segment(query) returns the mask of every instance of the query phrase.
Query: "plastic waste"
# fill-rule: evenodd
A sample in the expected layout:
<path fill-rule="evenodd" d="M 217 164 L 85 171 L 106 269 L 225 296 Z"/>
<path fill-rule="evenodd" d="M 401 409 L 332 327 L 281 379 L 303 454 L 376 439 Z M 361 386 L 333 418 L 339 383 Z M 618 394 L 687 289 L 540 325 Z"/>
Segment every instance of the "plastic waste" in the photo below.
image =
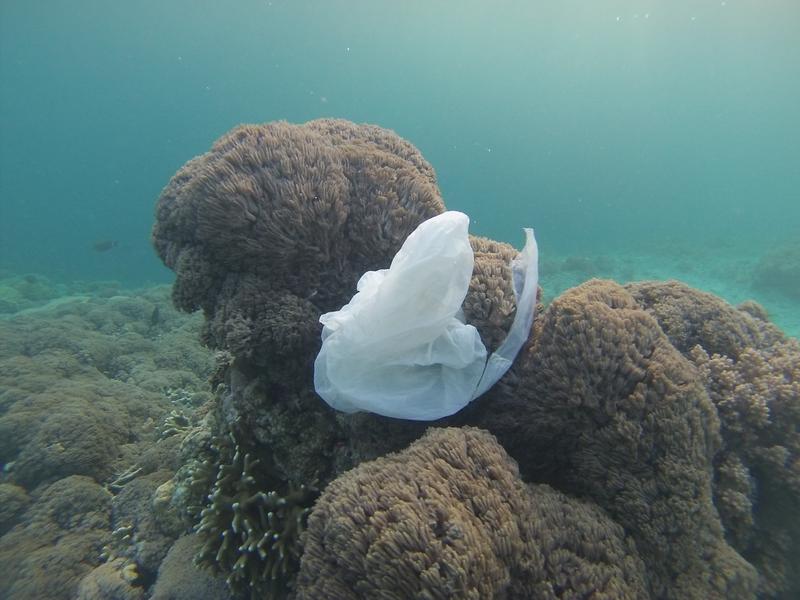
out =
<path fill-rule="evenodd" d="M 314 383 L 317 393 L 333 408 L 346 412 L 368 411 L 391 417 L 414 420 L 433 420 L 453 414 L 491 387 L 507 370 L 527 337 L 533 318 L 538 282 L 537 251 L 532 229 L 526 229 L 527 244 L 512 264 L 517 311 L 507 338 L 487 362 L 487 351 L 475 327 L 464 322 L 461 306 L 467 293 L 475 260 L 468 238 L 469 218 L 461 212 L 449 211 L 423 222 L 406 240 L 388 269 L 367 272 L 358 281 L 356 294 L 341 310 L 322 314 L 322 347 L 315 361 Z"/>
<path fill-rule="evenodd" d="M 532 228 L 524 228 L 526 242 L 522 252 L 512 262 L 513 286 L 517 307 L 514 319 L 505 339 L 489 358 L 484 372 L 473 399 L 488 391 L 511 366 L 518 353 L 528 338 L 534 319 L 538 287 L 538 248 Z"/>

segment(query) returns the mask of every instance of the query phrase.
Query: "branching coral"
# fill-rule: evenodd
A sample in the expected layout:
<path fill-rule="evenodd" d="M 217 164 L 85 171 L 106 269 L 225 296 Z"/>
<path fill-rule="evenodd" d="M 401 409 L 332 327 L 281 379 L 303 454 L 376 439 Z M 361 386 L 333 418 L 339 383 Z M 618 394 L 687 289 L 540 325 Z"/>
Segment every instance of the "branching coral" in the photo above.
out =
<path fill-rule="evenodd" d="M 173 409 L 164 420 L 160 428 L 159 434 L 162 439 L 174 435 L 186 436 L 191 429 L 191 420 L 184 412 Z"/>
<path fill-rule="evenodd" d="M 227 442 L 218 441 L 219 463 L 211 492 L 208 496 L 209 504 L 202 511 L 197 533 L 202 546 L 197 559 L 224 575 L 231 588 L 240 593 L 249 592 L 252 598 L 262 597 L 279 598 L 284 596 L 297 571 L 301 551 L 299 538 L 305 526 L 306 517 L 317 494 L 313 487 L 276 481 L 262 462 L 239 445 L 232 434 Z"/>
<path fill-rule="evenodd" d="M 475 428 L 433 429 L 403 452 L 365 463 L 329 484 L 311 514 L 298 583 L 298 600 L 386 598 L 472 599 L 495 598 L 520 599 L 594 596 L 614 598 L 641 598 L 645 593 L 643 568 L 629 539 L 602 512 L 554 492 L 546 486 L 526 487 L 519 478 L 516 466 L 492 436 Z"/>

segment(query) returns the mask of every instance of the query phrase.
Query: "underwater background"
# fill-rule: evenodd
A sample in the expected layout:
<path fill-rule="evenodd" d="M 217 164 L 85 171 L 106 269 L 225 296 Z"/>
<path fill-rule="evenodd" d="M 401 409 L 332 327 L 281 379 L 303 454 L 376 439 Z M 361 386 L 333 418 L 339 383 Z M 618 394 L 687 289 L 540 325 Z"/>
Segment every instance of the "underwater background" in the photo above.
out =
<path fill-rule="evenodd" d="M 0 267 L 4 278 L 35 273 L 54 285 L 75 281 L 113 280 L 125 287 L 172 281 L 152 251 L 149 239 L 155 198 L 177 168 L 234 125 L 284 119 L 296 123 L 329 115 L 391 128 L 417 146 L 436 169 L 446 205 L 471 215 L 471 232 L 522 246 L 521 226 L 535 226 L 542 252 L 542 284 L 549 297 L 590 276 L 609 276 L 619 280 L 677 278 L 736 302 L 754 297 L 789 334 L 800 334 L 800 108 L 800 5 L 792 0 L 741 1 L 507 2 L 244 1 L 229 3 L 185 0 L 124 2 L 50 0 L 36 3 L 5 0 L 0 11 Z M 5 287 L 5 313 L 26 307 L 25 298 Z"/>
<path fill-rule="evenodd" d="M 441 598 L 795 599 L 800 594 L 800 5 L 796 0 L 557 1 L 197 0 L 0 0 L 0 600 L 313 600 Z M 461 315 L 492 352 L 502 346 L 518 314 L 509 261 L 524 244 L 523 227 L 536 228 L 542 296 L 527 338 L 505 377 L 462 409 L 435 421 L 332 409 L 315 383 L 322 314 L 346 304 L 361 273 L 387 265 L 413 226 L 442 210 L 444 205 L 470 216 L 474 264 Z M 414 319 L 381 319 L 401 329 Z"/>

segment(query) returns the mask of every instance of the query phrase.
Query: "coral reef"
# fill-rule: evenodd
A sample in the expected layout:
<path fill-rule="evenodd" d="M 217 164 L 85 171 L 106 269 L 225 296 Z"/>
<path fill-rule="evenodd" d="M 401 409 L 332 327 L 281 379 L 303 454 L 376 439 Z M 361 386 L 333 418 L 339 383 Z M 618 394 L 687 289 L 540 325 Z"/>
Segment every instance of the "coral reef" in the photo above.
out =
<path fill-rule="evenodd" d="M 162 531 L 157 521 L 153 508 L 153 502 L 158 486 L 172 477 L 173 471 L 165 470 L 138 476 L 121 488 L 112 500 L 112 527 L 116 530 L 123 529 L 127 538 L 113 551 L 114 557 L 124 557 L 136 565 L 139 572 L 146 578 L 153 577 L 174 540 L 169 534 Z"/>
<path fill-rule="evenodd" d="M 558 489 L 596 502 L 631 533 L 647 568 L 651 595 L 661 598 L 749 597 L 755 585 L 755 571 L 727 545 L 712 499 L 711 460 L 720 443 L 716 413 L 692 365 L 672 346 L 657 324 L 624 288 L 612 282 L 594 280 L 567 292 L 554 301 L 538 319 L 531 340 L 498 388 L 469 407 L 461 419 L 489 429 L 520 464 L 525 479 L 547 483 Z"/>
<path fill-rule="evenodd" d="M 87 477 L 73 475 L 37 489 L 19 523 L 0 538 L 0 572 L 5 573 L 0 579 L 0 597 L 12 600 L 26 600 L 34 598 L 46 598 L 50 600 L 70 600 L 75 596 L 80 579 L 99 564 L 101 548 L 109 539 L 111 494 Z"/>
<path fill-rule="evenodd" d="M 377 443 L 362 442 L 349 421 L 341 421 L 312 393 L 309 368 L 319 345 L 319 314 L 341 307 L 352 295 L 357 280 L 365 270 L 386 267 L 406 236 L 423 220 L 444 210 L 433 169 L 413 146 L 386 129 L 338 120 L 321 120 L 299 125 L 276 123 L 236 128 L 217 141 L 209 152 L 187 163 L 166 186 L 157 204 L 153 240 L 160 257 L 178 276 L 172 295 L 177 306 L 187 311 L 202 308 L 207 319 L 203 339 L 209 347 L 226 350 L 234 359 L 219 378 L 227 389 L 218 394 L 225 424 L 234 424 L 250 442 L 270 454 L 286 480 L 326 482 L 361 459 L 402 447 L 425 430 L 419 425 L 407 436 L 405 423 L 379 422 L 387 434 L 370 438 Z M 469 321 L 481 331 L 490 350 L 499 344 L 513 318 L 515 307 L 508 262 L 517 252 L 508 245 L 473 237 L 476 266 L 464 308 Z M 298 440 L 298 430 L 308 432 Z"/>
<path fill-rule="evenodd" d="M 750 347 L 763 348 L 783 339 L 784 335 L 773 325 L 762 318 L 753 316 L 750 311 L 737 309 L 716 296 L 690 287 L 677 281 L 661 282 L 641 282 L 629 284 L 625 286 L 640 306 L 655 318 L 673 346 L 686 355 L 698 343 L 711 354 L 718 353 L 734 358 L 744 349 Z"/>
<path fill-rule="evenodd" d="M 164 444 L 154 444 L 151 421 L 162 421 L 166 412 L 184 406 L 196 406 L 212 396 L 206 390 L 205 378 L 211 373 L 211 355 L 198 345 L 199 320 L 182 316 L 169 306 L 165 287 L 134 297 L 116 296 L 110 299 L 93 299 L 77 304 L 61 305 L 52 310 L 0 321 L 0 461 L 11 479 L 29 489 L 70 474 L 88 475 L 98 481 L 111 480 L 147 452 L 154 453 Z M 149 320 L 156 307 L 163 315 L 155 330 Z M 183 389 L 186 393 L 178 398 L 169 396 L 168 390 Z M 161 357 L 171 354 L 181 357 L 166 363 Z M 163 467 L 161 460 L 152 460 L 154 469 Z M 166 349 L 173 346 L 183 347 L 180 353 Z"/>
<path fill-rule="evenodd" d="M 98 566 L 82 579 L 77 591 L 76 600 L 141 600 L 146 597 L 144 588 L 134 585 L 137 575 L 135 570 L 131 570 L 124 559 L 115 559 Z"/>
<path fill-rule="evenodd" d="M 365 270 L 386 267 L 404 239 L 420 222 L 444 210 L 432 169 L 415 148 L 386 129 L 334 120 L 322 120 L 296 126 L 281 122 L 237 127 L 218 140 L 209 152 L 188 162 L 171 180 L 160 196 L 152 239 L 161 259 L 178 275 L 172 294 L 177 306 L 189 311 L 202 308 L 207 318 L 205 340 L 212 347 L 229 350 L 237 357 L 262 366 L 279 364 L 289 358 L 293 366 L 303 355 L 310 361 L 319 343 L 318 315 L 340 307 L 352 294 L 357 280 Z"/>
<path fill-rule="evenodd" d="M 463 309 L 466 321 L 477 328 L 488 353 L 494 351 L 503 341 L 514 318 L 516 307 L 510 264 L 518 252 L 510 245 L 479 237 L 470 236 L 475 262 L 468 292 L 463 303 Z"/>
<path fill-rule="evenodd" d="M 711 356 L 699 345 L 691 351 L 692 359 L 699 367 L 720 417 L 723 446 L 716 458 L 716 502 L 728 537 L 735 548 L 758 569 L 761 575 L 760 591 L 763 596 L 775 596 L 789 585 L 788 579 L 800 571 L 800 521 L 796 517 L 800 512 L 800 344 L 793 340 L 779 343 L 766 349 L 747 348 L 735 359 L 717 354 Z"/>
<path fill-rule="evenodd" d="M 594 280 L 564 293 L 540 312 L 516 364 L 492 390 L 459 414 L 434 425 L 461 427 L 431 432 L 417 443 L 426 426 L 363 414 L 337 415 L 312 392 L 311 363 L 319 344 L 318 315 L 346 303 L 363 271 L 385 267 L 405 237 L 420 221 L 444 209 L 432 168 L 411 145 L 385 129 L 328 119 L 300 125 L 276 123 L 236 128 L 175 174 L 159 199 L 152 241 L 165 264 L 177 273 L 172 300 L 182 310 L 204 309 L 203 343 L 222 352 L 213 379 L 213 409 L 200 416 L 188 401 L 159 416 L 161 453 L 181 457 L 176 476 L 151 489 L 156 524 L 174 536 L 195 517 L 202 560 L 223 575 L 234 590 L 270 598 L 288 595 L 299 564 L 298 597 L 555 597 L 718 598 L 789 597 L 798 590 L 794 522 L 798 522 L 797 352 L 755 303 L 734 308 L 717 298 L 676 282 L 613 283 Z M 472 237 L 476 261 L 463 312 L 492 350 L 502 341 L 516 310 L 508 262 L 516 252 L 506 244 Z M 324 492 L 310 514 L 302 558 L 298 539 L 318 486 Z M 102 372 L 136 373 L 122 360 L 102 364 Z M 166 370 L 189 359 L 165 353 L 161 362 Z M 125 486 L 144 474 L 118 470 Z M 584 261 L 572 260 L 561 268 L 588 269 Z M 136 467 L 157 463 L 137 453 Z"/>
<path fill-rule="evenodd" d="M 342 437 L 332 411 L 320 403 L 310 386 L 310 366 L 319 344 L 319 314 L 340 307 L 352 294 L 357 280 L 365 270 L 386 267 L 406 236 L 422 221 L 444 210 L 432 169 L 413 146 L 386 129 L 335 120 L 319 120 L 300 126 L 281 123 L 238 127 L 218 140 L 208 153 L 189 162 L 172 178 L 158 201 L 153 240 L 160 257 L 178 276 L 172 292 L 175 305 L 187 311 L 202 308 L 207 319 L 202 339 L 210 347 L 227 351 L 235 360 L 221 373 L 217 395 L 223 414 L 213 434 L 225 436 L 234 422 L 242 440 L 267 457 L 277 488 L 291 481 L 323 484 L 335 476 L 334 468 L 353 466 L 340 449 Z M 184 474 L 172 496 L 193 496 Z"/>
<path fill-rule="evenodd" d="M 14 480 L 27 488 L 71 474 L 86 475 L 97 481 L 103 481 L 112 475 L 114 459 L 120 454 L 118 448 L 129 439 L 131 433 L 125 420 L 120 420 L 116 407 L 117 401 L 108 402 L 108 395 L 117 393 L 116 399 L 131 395 L 131 391 L 122 383 L 90 382 L 84 380 L 76 385 L 71 381 L 64 381 L 53 390 L 37 395 L 36 400 L 41 406 L 48 405 L 58 408 L 48 414 L 40 415 L 38 427 L 27 427 L 30 438 L 16 456 L 13 469 Z M 20 413 L 16 408 L 0 419 L 7 426 L 13 426 Z"/>
<path fill-rule="evenodd" d="M 215 576 L 207 570 L 196 565 L 194 559 L 199 543 L 194 535 L 186 535 L 179 538 L 170 549 L 160 567 L 150 600 L 228 600 L 233 598 L 224 578 Z"/>
<path fill-rule="evenodd" d="M 526 487 L 518 477 L 517 467 L 491 435 L 473 428 L 433 429 L 404 451 L 363 464 L 328 485 L 310 517 L 298 585 L 297 599 L 379 598 L 445 598 L 452 599 L 581 597 L 588 594 L 617 598 L 641 598 L 645 593 L 644 570 L 631 541 L 602 511 L 572 500 L 544 486 Z"/>
<path fill-rule="evenodd" d="M 337 415 L 313 393 L 310 365 L 319 343 L 319 314 L 347 302 L 363 270 L 385 267 L 407 234 L 422 220 L 444 210 L 433 169 L 412 145 L 383 128 L 322 119 L 298 126 L 281 123 L 236 128 L 178 172 L 161 195 L 153 240 L 164 262 L 178 273 L 172 300 L 183 310 L 203 309 L 205 318 L 183 316 L 169 306 L 167 287 L 127 294 L 110 281 L 68 291 L 34 275 L 3 279 L 0 288 L 0 477 L 0 574 L 0 597 L 69 599 L 292 598 L 793 598 L 800 592 L 800 348 L 770 324 L 763 308 L 751 302 L 736 307 L 680 283 L 589 281 L 540 307 L 531 335 L 512 369 L 493 389 L 459 414 L 433 424 L 403 422 L 367 414 Z M 500 344 L 515 314 L 509 245 L 473 236 L 475 266 L 463 310 L 490 350 Z M 582 272 L 600 265 L 575 258 L 558 267 Z M 191 564 L 196 555 L 209 570 Z M 219 351 L 215 357 L 197 341 Z"/>
<path fill-rule="evenodd" d="M 24 488 L 10 483 L 0 483 L 0 537 L 17 522 L 20 515 L 29 502 L 30 499 Z"/>
<path fill-rule="evenodd" d="M 204 381 L 212 371 L 212 354 L 199 345 L 200 319 L 181 315 L 169 305 L 169 289 L 163 286 L 124 296 L 117 287 L 112 293 L 49 304 L 0 320 L 0 497 L 0 571 L 10 576 L 0 578 L 0 596 L 14 600 L 33 598 L 75 598 L 81 577 L 88 577 L 80 593 L 87 597 L 141 598 L 177 532 L 163 532 L 150 508 L 157 484 L 169 479 L 179 465 L 178 450 L 187 432 L 179 429 L 164 437 L 158 426 L 173 412 L 194 416 L 211 396 Z"/>
<path fill-rule="evenodd" d="M 271 472 L 268 464 L 253 455 L 230 434 L 229 439 L 218 438 L 214 445 L 218 452 L 217 468 L 207 505 L 201 512 L 196 536 L 201 547 L 198 560 L 224 576 L 230 588 L 240 594 L 249 593 L 252 598 L 268 597 L 277 598 L 285 596 L 297 572 L 301 551 L 299 538 L 304 528 L 307 515 L 317 495 L 316 489 L 304 484 L 295 485 L 290 481 L 281 481 Z"/>
<path fill-rule="evenodd" d="M 718 298 L 675 282 L 646 282 L 625 286 L 653 315 L 678 349 L 699 368 L 699 373 L 719 416 L 722 444 L 714 459 L 714 499 L 725 529 L 725 535 L 735 549 L 759 569 L 759 594 L 766 597 L 775 597 L 798 585 L 793 579 L 800 568 L 796 558 L 800 550 L 794 541 L 800 536 L 797 516 L 800 512 L 800 437 L 797 432 L 800 425 L 800 350 L 795 340 L 789 340 L 769 322 L 763 308 L 752 301 L 734 308 Z"/>
<path fill-rule="evenodd" d="M 14 313 L 20 310 L 24 300 L 19 291 L 13 287 L 8 285 L 0 285 L 0 314 L 7 313 Z"/>
<path fill-rule="evenodd" d="M 46 278 L 35 274 L 27 274 L 7 277 L 0 275 L 0 315 L 14 313 L 34 308 L 54 299 L 61 295 L 58 287 Z"/>

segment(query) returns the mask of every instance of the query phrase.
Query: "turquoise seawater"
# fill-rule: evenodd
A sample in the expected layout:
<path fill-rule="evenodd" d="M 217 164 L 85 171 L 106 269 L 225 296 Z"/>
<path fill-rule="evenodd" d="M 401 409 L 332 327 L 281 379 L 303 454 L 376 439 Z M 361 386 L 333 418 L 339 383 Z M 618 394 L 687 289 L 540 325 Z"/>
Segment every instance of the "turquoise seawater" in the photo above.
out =
<path fill-rule="evenodd" d="M 148 242 L 155 199 L 174 171 L 235 124 L 285 119 L 296 123 L 330 115 L 392 128 L 417 146 L 436 169 L 447 206 L 470 214 L 473 233 L 522 245 L 521 226 L 535 226 L 541 247 L 543 283 L 549 295 L 596 274 L 621 280 L 676 277 L 737 302 L 752 297 L 763 303 L 787 332 L 800 332 L 799 282 L 755 285 L 763 256 L 783 256 L 787 277 L 800 273 L 800 8 L 797 0 L 559 1 L 271 1 L 143 0 L 127 2 L 92 0 L 4 1 L 0 5 L 0 266 L 5 276 L 33 273 L 54 281 L 115 280 L 127 286 L 171 281 L 171 275 L 158 261 Z M 92 245 L 113 240 L 119 244 L 100 253 Z"/>
<path fill-rule="evenodd" d="M 320 600 L 440 598 L 585 598 L 789 600 L 800 598 L 800 0 L 0 0 L 0 600 Z M 256 249 L 268 265 L 253 264 L 247 232 L 276 230 L 223 218 L 207 227 L 220 205 L 200 199 L 160 228 L 163 253 L 179 264 L 180 280 L 160 262 L 150 240 L 157 199 L 175 172 L 239 123 L 303 122 L 326 117 L 376 124 L 410 140 L 434 167 L 446 206 L 470 216 L 470 232 L 523 247 L 525 227 L 535 228 L 545 306 L 529 331 L 520 300 L 510 325 L 510 287 L 496 277 L 493 251 L 483 255 L 466 303 L 455 297 L 458 275 L 434 294 L 428 278 L 448 282 L 437 260 L 398 276 L 375 294 L 375 276 L 347 313 L 329 317 L 321 351 L 319 315 L 341 301 L 386 229 L 344 251 L 307 240 L 327 229 L 280 223 L 276 237 L 298 235 L 299 244 Z M 752 302 L 736 311 L 680 285 L 642 284 L 621 290 L 591 278 L 628 282 L 677 279 L 736 305 L 754 299 L 791 339 L 784 339 Z M 345 173 L 363 190 L 373 185 L 364 147 L 350 146 Z M 186 213 L 200 212 L 197 240 L 185 244 Z M 505 367 L 514 362 L 501 382 L 472 400 Z M 452 319 L 454 297 L 471 327 Z M 276 168 L 261 189 L 285 183 Z M 322 253 L 333 272 L 308 263 Z M 214 238 L 227 225 L 244 235 Z M 367 230 L 351 217 L 347 235 Z M 377 410 L 352 416 L 335 408 Z M 299 277 L 280 267 L 301 264 Z M 484 370 L 484 349 L 496 352 Z"/>

